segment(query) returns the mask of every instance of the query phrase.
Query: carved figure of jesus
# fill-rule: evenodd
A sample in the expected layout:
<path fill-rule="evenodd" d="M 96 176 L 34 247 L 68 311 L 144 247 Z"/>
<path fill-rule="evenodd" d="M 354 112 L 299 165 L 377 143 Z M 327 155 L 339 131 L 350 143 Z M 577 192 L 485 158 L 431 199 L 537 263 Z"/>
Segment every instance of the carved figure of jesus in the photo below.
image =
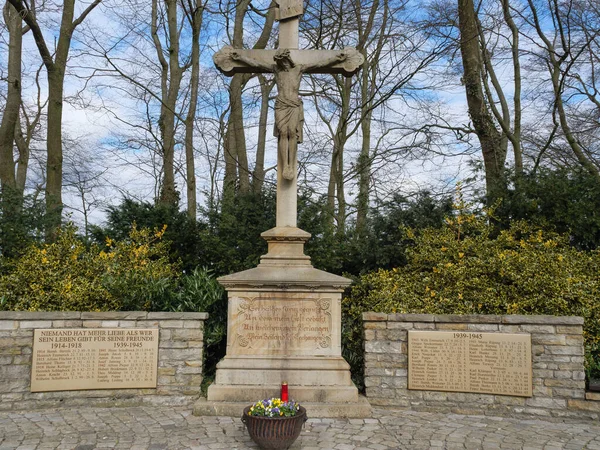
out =
<path fill-rule="evenodd" d="M 282 177 L 287 180 L 293 180 L 297 174 L 297 151 L 298 143 L 302 143 L 304 118 L 303 103 L 299 96 L 299 90 L 302 76 L 306 71 L 329 67 L 344 61 L 349 57 L 344 50 L 331 58 L 325 59 L 308 64 L 297 64 L 293 61 L 289 49 L 278 49 L 273 58 L 275 64 L 269 64 L 247 56 L 235 50 L 231 51 L 230 56 L 234 60 L 265 71 L 274 73 L 278 92 L 275 103 L 275 119 L 274 134 L 278 139 L 278 157 L 282 163 L 283 172 Z"/>

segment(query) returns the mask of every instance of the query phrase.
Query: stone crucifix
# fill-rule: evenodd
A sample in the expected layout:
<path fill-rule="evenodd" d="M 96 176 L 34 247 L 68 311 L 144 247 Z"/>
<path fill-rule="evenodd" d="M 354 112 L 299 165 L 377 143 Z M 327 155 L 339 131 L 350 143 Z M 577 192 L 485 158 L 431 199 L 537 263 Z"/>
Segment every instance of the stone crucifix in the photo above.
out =
<path fill-rule="evenodd" d="M 280 23 L 279 28 L 279 48 L 275 50 L 257 50 L 235 49 L 228 45 L 214 55 L 213 59 L 217 68 L 228 77 L 238 73 L 273 73 L 278 91 L 275 104 L 275 126 L 274 135 L 278 138 L 277 191 L 277 204 L 276 227 L 297 227 L 297 145 L 304 139 L 302 130 L 304 121 L 303 104 L 299 96 L 299 91 L 302 75 L 306 73 L 319 73 L 340 74 L 351 76 L 359 70 L 364 60 L 363 56 L 354 48 L 345 48 L 341 51 L 329 50 L 298 50 L 298 41 L 299 19 L 303 12 L 303 0 L 279 0 L 278 4 L 277 19 Z"/>

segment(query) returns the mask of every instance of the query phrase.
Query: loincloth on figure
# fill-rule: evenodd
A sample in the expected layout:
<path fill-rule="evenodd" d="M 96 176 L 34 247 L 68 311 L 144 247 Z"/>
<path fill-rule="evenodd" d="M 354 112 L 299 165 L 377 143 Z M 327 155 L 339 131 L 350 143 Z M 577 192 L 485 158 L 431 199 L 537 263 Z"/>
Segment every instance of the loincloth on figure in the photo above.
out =
<path fill-rule="evenodd" d="M 277 95 L 275 103 L 275 117 L 274 136 L 296 136 L 298 144 L 303 142 L 303 124 L 304 120 L 303 103 L 301 99 L 295 100 L 284 99 Z"/>

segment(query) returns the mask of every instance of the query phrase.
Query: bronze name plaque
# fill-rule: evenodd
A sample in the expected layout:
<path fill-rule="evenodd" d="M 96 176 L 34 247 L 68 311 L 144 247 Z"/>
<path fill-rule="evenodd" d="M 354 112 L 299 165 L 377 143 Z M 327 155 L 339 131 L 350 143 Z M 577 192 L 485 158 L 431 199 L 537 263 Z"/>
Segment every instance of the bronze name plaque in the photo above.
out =
<path fill-rule="evenodd" d="M 524 334 L 465 332 L 408 331 L 408 389 L 460 392 L 482 393 L 532 397 L 531 335 Z"/>
<path fill-rule="evenodd" d="M 156 388 L 159 332 L 156 328 L 147 329 L 135 328 L 87 328 L 83 329 L 35 329 L 34 336 L 31 381 L 31 392 L 103 389 L 142 388 Z"/>

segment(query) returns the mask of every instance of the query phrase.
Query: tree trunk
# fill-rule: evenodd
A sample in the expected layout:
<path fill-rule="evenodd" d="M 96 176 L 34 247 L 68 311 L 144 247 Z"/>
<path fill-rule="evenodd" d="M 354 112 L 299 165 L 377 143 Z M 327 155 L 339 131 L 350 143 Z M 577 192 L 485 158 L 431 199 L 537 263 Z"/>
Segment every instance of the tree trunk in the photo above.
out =
<path fill-rule="evenodd" d="M 22 19 L 13 6 L 8 3 L 3 8 L 5 22 L 9 33 L 8 66 L 7 75 L 7 98 L 0 126 L 0 184 L 2 191 L 9 190 L 16 190 L 15 165 L 13 152 L 15 135 L 19 120 L 19 114 L 21 103 L 21 85 Z"/>
<path fill-rule="evenodd" d="M 175 133 L 176 129 L 175 120 L 175 113 L 183 71 L 179 64 L 179 30 L 177 18 L 177 0 L 165 0 L 166 7 L 168 40 L 169 50 L 169 59 L 168 63 L 169 71 L 169 77 L 167 95 L 162 99 L 163 111 L 161 117 L 162 125 L 161 130 L 163 157 L 163 181 L 159 203 L 166 205 L 177 205 L 178 201 L 178 194 L 175 187 L 174 170 L 174 157 L 176 138 Z"/>
<path fill-rule="evenodd" d="M 15 142 L 17 146 L 19 154 L 16 171 L 16 185 L 17 191 L 21 197 L 24 193 L 27 175 L 28 166 L 30 155 L 30 139 L 26 140 L 23 136 L 21 128 L 20 121 L 18 121 L 15 133 Z M 33 133 L 33 129 L 28 130 L 28 134 Z"/>
<path fill-rule="evenodd" d="M 53 240 L 57 228 L 60 226 L 63 206 L 62 199 L 63 154 L 62 143 L 62 123 L 64 79 L 72 34 L 74 30 L 73 21 L 75 0 L 65 0 L 63 4 L 63 11 L 60 32 L 53 67 L 47 67 L 48 83 L 47 130 L 47 177 L 45 194 L 46 198 L 46 213 L 48 217 L 49 229 L 46 237 Z"/>
<path fill-rule="evenodd" d="M 346 205 L 345 194 L 344 171 L 344 149 L 347 138 L 347 125 L 344 127 L 343 134 L 337 143 L 338 151 L 338 157 L 337 162 L 338 164 L 336 182 L 336 190 L 337 210 L 336 217 L 337 233 L 341 234 L 345 234 Z"/>
<path fill-rule="evenodd" d="M 227 124 L 226 141 L 224 146 L 225 150 L 225 174 L 223 191 L 225 198 L 235 194 L 236 185 L 240 193 L 246 193 L 250 191 L 251 185 L 243 118 L 242 90 L 252 75 L 246 74 L 235 74 L 231 80 L 229 90 L 230 114 Z M 240 0 L 236 5 L 235 17 L 232 44 L 233 48 L 243 48 L 243 22 L 251 0 Z M 271 1 L 263 29 L 252 49 L 264 49 L 268 42 L 273 26 L 275 14 L 275 2 Z M 236 168 L 232 167 L 235 162 Z M 255 190 L 254 184 L 251 189 Z"/>
<path fill-rule="evenodd" d="M 258 76 L 261 89 L 261 105 L 259 122 L 258 139 L 255 168 L 254 166 L 252 181 L 252 188 L 253 192 L 258 194 L 262 191 L 265 175 L 264 162 L 266 141 L 267 125 L 269 102 L 269 96 L 273 86 L 273 84 L 269 83 L 264 76 L 260 75 Z"/>
<path fill-rule="evenodd" d="M 250 192 L 250 174 L 248 160 L 244 126 L 243 111 L 242 92 L 244 83 L 241 75 L 236 81 L 232 80 L 232 86 L 231 90 L 232 94 L 231 115 L 233 122 L 229 123 L 233 125 L 236 145 L 234 149 L 238 167 L 239 192 L 243 194 Z"/>
<path fill-rule="evenodd" d="M 562 97 L 561 83 L 559 82 L 559 78 L 561 71 L 559 64 L 554 55 L 550 53 L 551 65 L 552 63 L 551 76 L 555 98 L 554 100 L 556 109 L 558 113 L 560 126 L 569 145 L 582 167 L 584 167 L 590 174 L 600 180 L 600 172 L 598 169 L 586 156 L 579 143 L 574 135 L 568 122 L 566 113 Z"/>
<path fill-rule="evenodd" d="M 339 119 L 333 141 L 334 143 L 328 190 L 328 205 L 332 214 L 335 210 L 334 216 L 336 223 L 336 231 L 342 234 L 345 230 L 346 204 L 345 200 L 344 183 L 344 148 L 348 138 L 348 123 L 350 112 L 350 98 L 352 81 L 351 78 L 344 78 L 338 82 L 341 93 L 341 110 Z M 337 203 L 337 209 L 335 209 L 335 203 Z"/>
<path fill-rule="evenodd" d="M 227 133 L 226 172 L 227 184 L 231 187 L 236 188 L 243 193 L 248 192 L 249 188 L 249 179 L 244 128 L 242 96 L 243 82 L 243 74 L 235 74 L 231 80 L 229 92 L 230 110 Z M 227 171 L 227 161 L 230 164 L 229 171 Z M 235 163 L 235 167 L 230 165 Z M 239 160 L 242 156 L 242 161 Z"/>
<path fill-rule="evenodd" d="M 36 72 L 37 95 L 36 110 L 32 118 L 28 114 L 21 104 L 23 122 L 20 115 L 18 119 L 15 132 L 15 143 L 18 149 L 18 155 L 16 174 L 16 183 L 18 192 L 21 196 L 24 194 L 30 157 L 30 153 L 31 143 L 46 107 L 48 99 L 42 102 L 42 94 L 39 79 L 43 66 L 43 64 Z"/>
<path fill-rule="evenodd" d="M 372 105 L 372 93 L 369 87 L 369 62 L 364 51 L 365 60 L 362 70 L 361 100 L 363 111 L 363 116 L 361 121 L 362 141 L 361 150 L 357 162 L 357 169 L 359 180 L 358 185 L 356 231 L 358 237 L 364 236 L 366 229 L 369 204 L 369 200 L 371 169 L 370 157 L 371 133 Z"/>
<path fill-rule="evenodd" d="M 361 150 L 357 162 L 357 168 L 359 179 L 357 202 L 357 213 L 356 232 L 359 237 L 365 234 L 366 230 L 367 220 L 369 205 L 370 183 L 371 173 L 370 153 L 371 135 L 371 112 L 369 112 L 361 124 L 362 134 L 362 141 Z"/>
<path fill-rule="evenodd" d="M 236 74 L 231 79 L 229 92 L 230 110 L 230 114 L 228 122 L 226 149 L 226 171 L 224 183 L 225 183 L 224 189 L 233 189 L 232 193 L 235 197 L 235 188 L 238 187 L 240 192 L 249 192 L 249 177 L 245 137 L 243 119 L 243 115 L 242 92 L 244 84 L 244 76 L 241 74 Z M 244 31 L 243 24 L 244 20 L 250 0 L 240 0 L 236 5 L 232 45 L 235 48 L 243 48 L 243 35 Z M 235 162 L 235 171 L 233 171 L 231 164 Z M 227 168 L 229 162 L 229 172 Z"/>
<path fill-rule="evenodd" d="M 458 0 L 460 40 L 460 46 L 464 71 L 463 79 L 465 87 L 469 113 L 482 149 L 486 179 L 487 201 L 489 206 L 506 194 L 506 184 L 504 174 L 504 164 L 506 156 L 506 150 L 502 145 L 502 135 L 496 128 L 486 103 L 482 85 L 482 60 L 479 39 L 479 32 L 473 0 Z"/>
<path fill-rule="evenodd" d="M 511 45 L 514 79 L 514 124 L 512 136 L 510 136 L 515 160 L 515 173 L 517 180 L 517 184 L 519 184 L 524 172 L 521 138 L 522 108 L 521 105 L 521 89 L 522 81 L 520 65 L 519 44 L 519 30 L 512 17 L 509 0 L 502 0 L 502 5 L 504 18 L 511 31 L 512 40 Z"/>
<path fill-rule="evenodd" d="M 338 165 L 337 160 L 337 150 L 334 142 L 334 147 L 332 152 L 327 194 L 327 208 L 329 213 L 331 217 L 330 221 L 333 228 L 334 223 L 335 213 L 335 195 L 337 183 L 337 169 Z"/>
<path fill-rule="evenodd" d="M 190 90 L 190 102 L 187 116 L 185 122 L 185 140 L 186 162 L 187 214 L 190 219 L 196 220 L 197 210 L 196 181 L 195 172 L 194 149 L 194 142 L 193 138 L 194 130 L 194 122 L 196 113 L 198 94 L 199 70 L 199 41 L 203 10 L 199 5 L 191 5 L 196 7 L 195 11 L 191 11 L 192 41 L 191 67 Z"/>
<path fill-rule="evenodd" d="M 223 182 L 223 205 L 224 209 L 227 205 L 231 205 L 235 196 L 237 180 L 237 165 L 235 148 L 236 144 L 235 138 L 235 134 L 233 130 L 232 119 L 231 113 L 230 113 L 223 141 L 223 150 L 225 165 L 225 170 Z"/>
<path fill-rule="evenodd" d="M 47 110 L 47 178 L 45 191 L 46 211 L 50 227 L 48 237 L 52 239 L 56 229 L 60 226 L 62 211 L 62 171 L 63 163 L 62 140 L 62 109 L 63 103 L 64 69 L 57 67 L 53 70 L 48 72 L 48 82 L 49 98 Z"/>

